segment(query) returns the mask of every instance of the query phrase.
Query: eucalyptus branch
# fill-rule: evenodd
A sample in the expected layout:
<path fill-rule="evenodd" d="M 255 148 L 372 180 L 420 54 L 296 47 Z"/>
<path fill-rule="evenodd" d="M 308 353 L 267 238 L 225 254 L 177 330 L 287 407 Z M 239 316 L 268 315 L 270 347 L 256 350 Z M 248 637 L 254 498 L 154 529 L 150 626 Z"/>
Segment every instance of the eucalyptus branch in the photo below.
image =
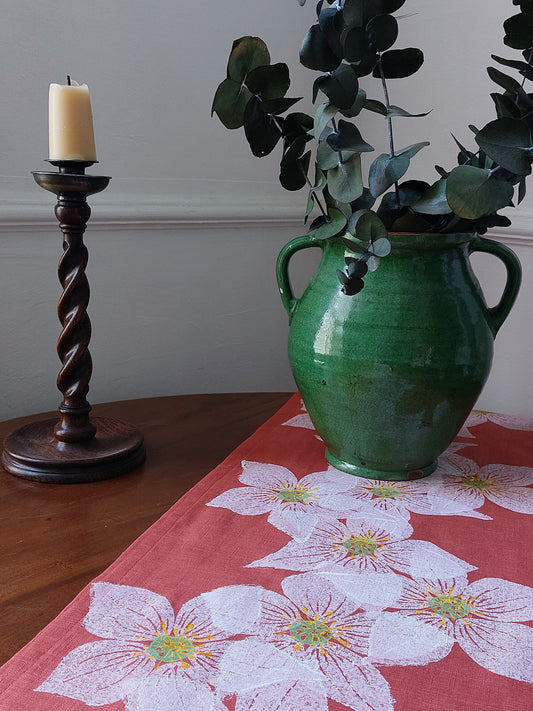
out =
<path fill-rule="evenodd" d="M 527 61 L 528 64 L 531 65 L 533 58 L 533 46 L 531 49 L 530 47 L 529 55 Z M 523 89 L 524 85 L 525 87 L 526 77 L 524 74 L 521 85 Z"/>
<path fill-rule="evenodd" d="M 319 199 L 317 194 L 314 191 L 314 187 L 309 178 L 307 173 L 302 166 L 300 158 L 297 159 L 297 164 L 300 171 L 304 177 L 308 186 L 310 187 L 312 199 L 320 210 L 324 218 L 328 218 L 327 212 Z"/>
<path fill-rule="evenodd" d="M 385 100 L 385 104 L 388 115 L 391 108 L 386 80 L 383 70 L 381 58 L 381 54 L 378 60 L 378 64 L 382 86 Z M 389 144 L 391 158 L 395 156 L 394 139 L 393 135 L 392 118 L 389 114 L 387 120 L 389 136 Z"/>
<path fill-rule="evenodd" d="M 281 136 L 283 137 L 283 129 L 282 127 L 279 123 L 276 116 L 273 114 L 268 114 L 271 118 L 272 119 L 274 124 L 279 131 Z"/>
<path fill-rule="evenodd" d="M 338 130 L 337 123 L 334 116 L 331 119 L 332 127 L 337 134 Z M 339 162 L 342 166 L 343 160 L 342 151 L 339 150 L 335 152 L 337 152 Z"/>
<path fill-rule="evenodd" d="M 391 105 L 390 102 L 387 84 L 382 64 L 381 54 L 379 54 L 378 64 L 381 82 L 384 95 L 386 109 L 387 111 L 387 120 L 389 140 L 389 149 L 391 158 L 395 157 L 394 137 L 393 133 L 392 116 L 390 116 Z M 394 186 L 397 204 L 400 204 L 399 188 L 398 181 L 395 181 Z"/>

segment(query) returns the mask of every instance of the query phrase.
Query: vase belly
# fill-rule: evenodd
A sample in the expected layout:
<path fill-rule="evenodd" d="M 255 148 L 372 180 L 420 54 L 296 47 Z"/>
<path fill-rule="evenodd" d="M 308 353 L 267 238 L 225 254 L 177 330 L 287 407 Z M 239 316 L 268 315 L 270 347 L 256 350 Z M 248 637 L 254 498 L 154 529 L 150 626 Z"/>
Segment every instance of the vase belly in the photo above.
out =
<path fill-rule="evenodd" d="M 337 468 L 371 478 L 417 478 L 433 471 L 436 459 L 446 448 L 462 426 L 482 389 L 486 376 L 468 377 L 467 373 L 420 373 L 382 364 L 357 365 L 348 373 L 345 368 L 335 368 L 335 363 L 322 362 L 311 365 L 295 360 L 292 367 L 295 380 L 311 418 L 327 447 L 327 458 Z"/>

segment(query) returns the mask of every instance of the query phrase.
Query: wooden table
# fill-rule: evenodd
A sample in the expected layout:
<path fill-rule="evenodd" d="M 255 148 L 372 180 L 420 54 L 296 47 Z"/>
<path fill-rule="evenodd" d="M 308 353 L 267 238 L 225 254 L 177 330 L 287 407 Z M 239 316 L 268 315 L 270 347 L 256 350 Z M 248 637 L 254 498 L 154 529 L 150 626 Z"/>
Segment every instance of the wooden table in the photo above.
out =
<path fill-rule="evenodd" d="M 191 395 L 153 398 L 97 405 L 93 406 L 93 415 L 121 419 L 139 428 L 144 435 L 147 453 L 146 462 L 136 470 L 118 478 L 94 483 L 64 485 L 39 483 L 17 478 L 0 469 L 0 664 L 5 662 L 63 609 L 87 583 L 106 568 L 132 542 L 155 521 L 179 498 L 249 436 L 289 398 L 290 393 L 247 393 L 241 394 Z M 31 422 L 48 417 L 49 413 L 0 423 L 1 441 L 14 429 Z"/>

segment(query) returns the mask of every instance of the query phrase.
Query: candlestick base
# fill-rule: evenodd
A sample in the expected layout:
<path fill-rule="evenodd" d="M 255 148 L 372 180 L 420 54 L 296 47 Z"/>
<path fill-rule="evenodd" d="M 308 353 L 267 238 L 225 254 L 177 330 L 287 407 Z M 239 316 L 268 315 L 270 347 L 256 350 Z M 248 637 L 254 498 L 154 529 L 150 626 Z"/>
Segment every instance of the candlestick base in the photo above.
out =
<path fill-rule="evenodd" d="M 2 463 L 5 469 L 12 474 L 21 478 L 48 483 L 76 483 L 93 482 L 116 477 L 129 471 L 143 462 L 145 458 L 145 451 L 142 434 L 130 425 L 117 420 L 95 417 L 90 420 L 96 427 L 96 434 L 91 440 L 84 442 L 62 442 L 55 438 L 54 430 L 57 425 L 57 420 L 44 420 L 27 425 L 11 433 L 4 442 L 4 450 L 2 454 Z"/>

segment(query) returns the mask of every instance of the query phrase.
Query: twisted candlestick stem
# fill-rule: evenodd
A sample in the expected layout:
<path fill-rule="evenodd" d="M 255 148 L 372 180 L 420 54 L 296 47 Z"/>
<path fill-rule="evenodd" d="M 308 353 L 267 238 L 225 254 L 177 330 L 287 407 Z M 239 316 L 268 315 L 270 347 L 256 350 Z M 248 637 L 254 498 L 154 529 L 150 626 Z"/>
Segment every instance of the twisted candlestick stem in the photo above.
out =
<path fill-rule="evenodd" d="M 55 428 L 55 435 L 58 440 L 65 442 L 78 442 L 90 440 L 96 434 L 96 428 L 89 418 L 90 406 L 86 398 L 92 371 L 92 359 L 88 348 L 91 335 L 91 325 L 87 312 L 90 293 L 89 285 L 85 274 L 88 258 L 88 252 L 83 242 L 83 236 L 91 211 L 83 195 L 72 196 L 59 194 L 55 214 L 60 223 L 60 228 L 63 234 L 63 255 L 59 263 L 58 274 L 63 292 L 58 304 L 58 314 L 63 330 L 57 342 L 57 351 L 63 366 L 58 376 L 57 385 L 64 398 L 59 408 L 61 418 Z"/>

